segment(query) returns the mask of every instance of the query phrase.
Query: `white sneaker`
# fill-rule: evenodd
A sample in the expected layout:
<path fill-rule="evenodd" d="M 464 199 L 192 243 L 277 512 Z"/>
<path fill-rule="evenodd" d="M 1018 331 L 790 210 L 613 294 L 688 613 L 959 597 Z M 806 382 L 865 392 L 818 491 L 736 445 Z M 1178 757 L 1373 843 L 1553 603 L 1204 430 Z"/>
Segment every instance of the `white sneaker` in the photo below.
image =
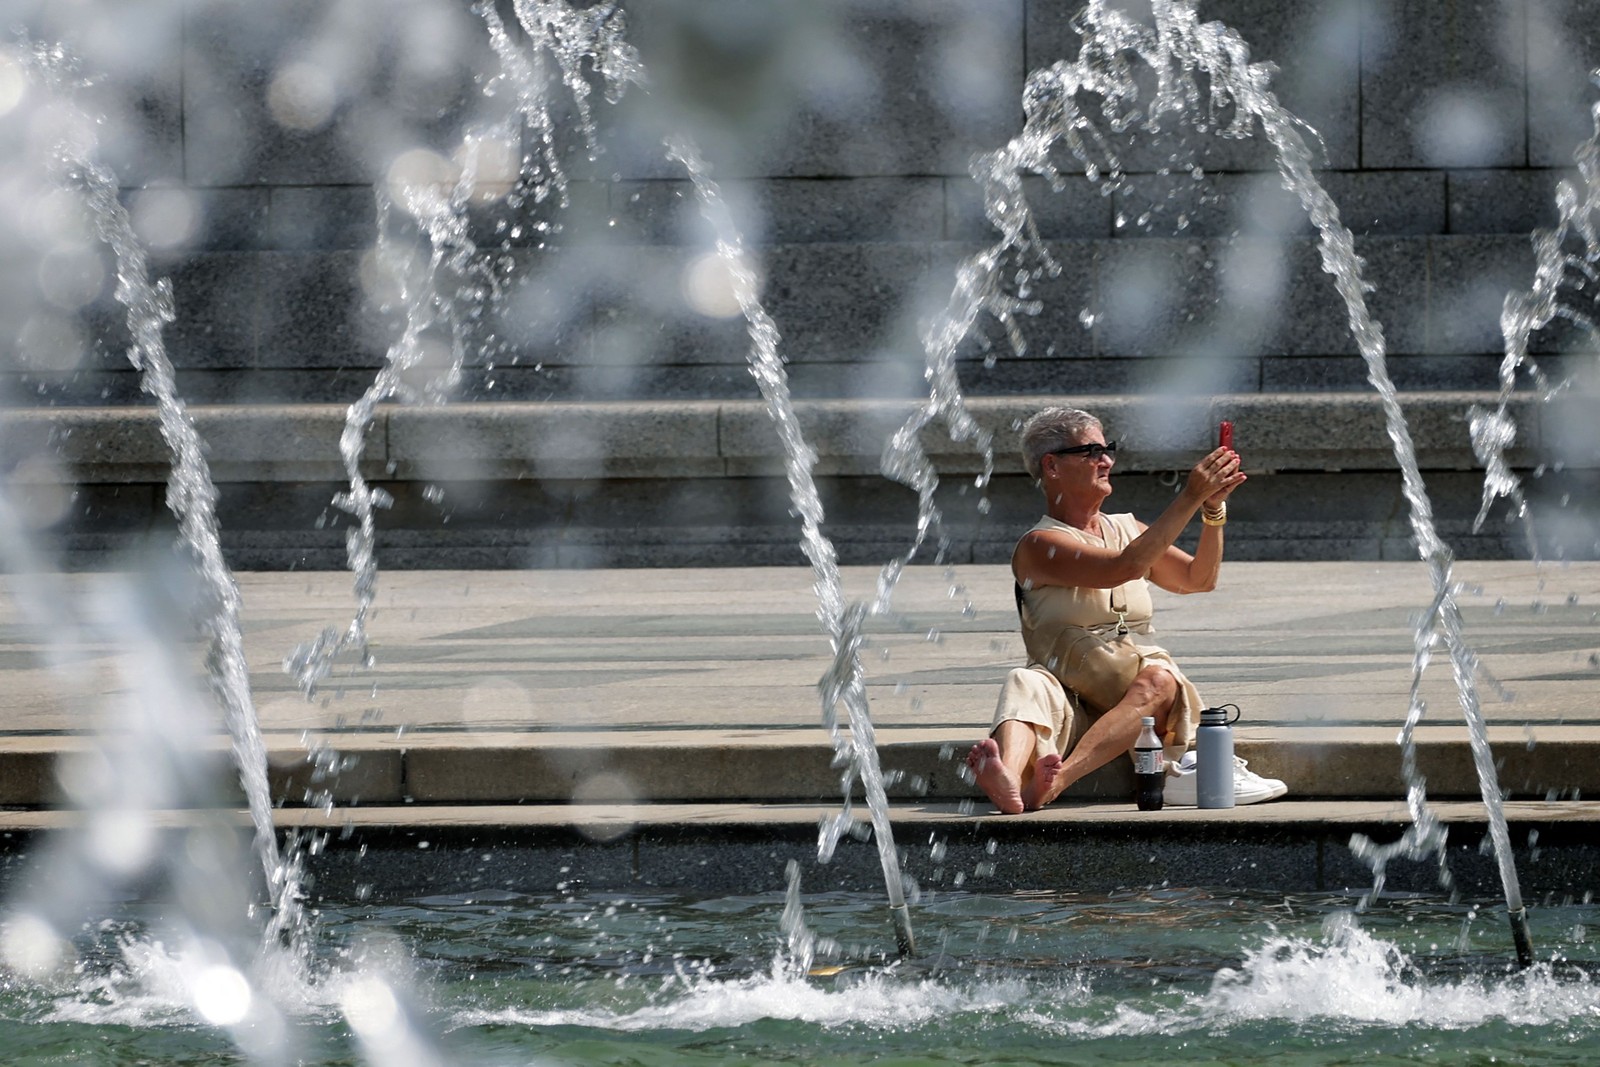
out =
<path fill-rule="evenodd" d="M 1234 760 L 1234 789 L 1236 806 L 1272 800 L 1287 794 L 1287 785 L 1280 780 L 1264 778 L 1248 770 L 1246 761 L 1236 756 Z M 1175 806 L 1197 806 L 1197 775 L 1192 752 L 1188 752 L 1180 762 L 1169 765 L 1167 777 L 1164 786 L 1164 804 Z"/>

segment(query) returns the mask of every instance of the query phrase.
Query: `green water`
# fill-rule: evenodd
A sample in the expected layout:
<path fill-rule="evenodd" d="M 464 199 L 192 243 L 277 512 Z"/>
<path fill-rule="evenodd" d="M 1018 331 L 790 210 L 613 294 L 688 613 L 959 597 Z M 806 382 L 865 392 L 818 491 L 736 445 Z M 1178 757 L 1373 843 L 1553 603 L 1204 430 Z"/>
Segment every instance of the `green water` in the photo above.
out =
<path fill-rule="evenodd" d="M 1533 911 L 1535 942 L 1546 965 L 1512 974 L 1503 913 L 1419 898 L 1392 898 L 1357 916 L 1349 897 L 1229 895 L 1175 889 L 1107 896 L 1058 893 L 937 895 L 913 905 L 924 959 L 897 963 L 883 958 L 894 939 L 881 901 L 853 894 L 806 894 L 803 918 L 819 945 L 811 975 L 793 966 L 780 926 L 784 897 L 577 896 L 428 899 L 403 905 L 326 907 L 319 916 L 313 977 L 257 981 L 282 1010 L 290 1064 L 400 1063 L 424 1050 L 445 1064 L 1089 1064 L 1590 1063 L 1600 1054 L 1600 956 L 1590 940 L 1600 909 L 1586 904 L 1549 905 Z M 122 918 L 97 924 L 77 938 L 77 968 L 47 983 L 0 974 L 0 1060 L 7 1064 L 250 1063 L 254 1023 L 227 1030 L 200 1022 L 184 984 L 184 952 L 166 947 L 158 922 Z M 411 1010 L 365 1045 L 345 1020 L 352 987 L 379 974 Z M 397 1026 L 412 1038 L 409 1046 L 384 1045 Z"/>

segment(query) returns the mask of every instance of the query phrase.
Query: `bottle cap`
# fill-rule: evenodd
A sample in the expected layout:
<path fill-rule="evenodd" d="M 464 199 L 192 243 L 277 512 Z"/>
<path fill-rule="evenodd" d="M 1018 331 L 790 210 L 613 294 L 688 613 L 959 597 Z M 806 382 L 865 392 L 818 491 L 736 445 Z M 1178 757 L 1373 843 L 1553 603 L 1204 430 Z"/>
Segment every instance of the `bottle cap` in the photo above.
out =
<path fill-rule="evenodd" d="M 1152 716 L 1145 716 L 1140 719 L 1143 726 L 1154 726 L 1155 722 L 1155 718 Z"/>

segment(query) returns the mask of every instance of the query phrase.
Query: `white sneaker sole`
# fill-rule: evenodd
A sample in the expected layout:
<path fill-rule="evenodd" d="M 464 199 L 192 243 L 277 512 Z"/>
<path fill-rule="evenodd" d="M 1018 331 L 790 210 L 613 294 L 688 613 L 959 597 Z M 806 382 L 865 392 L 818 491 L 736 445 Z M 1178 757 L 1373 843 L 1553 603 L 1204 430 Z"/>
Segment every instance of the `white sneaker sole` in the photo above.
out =
<path fill-rule="evenodd" d="M 1278 780 L 1262 778 L 1252 773 L 1250 782 L 1235 781 L 1235 807 L 1271 801 L 1287 794 L 1288 790 L 1286 784 Z M 1197 790 L 1194 773 L 1181 775 L 1169 775 L 1165 784 L 1164 804 L 1176 807 L 1197 807 Z"/>

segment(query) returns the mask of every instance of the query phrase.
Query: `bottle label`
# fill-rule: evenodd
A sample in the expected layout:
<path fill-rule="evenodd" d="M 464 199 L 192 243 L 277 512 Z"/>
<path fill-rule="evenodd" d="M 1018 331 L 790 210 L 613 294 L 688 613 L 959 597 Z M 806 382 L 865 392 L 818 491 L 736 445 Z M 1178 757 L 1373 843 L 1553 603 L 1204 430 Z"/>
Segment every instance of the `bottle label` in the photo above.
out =
<path fill-rule="evenodd" d="M 1161 774 L 1164 770 L 1164 757 L 1163 750 L 1159 748 L 1153 749 L 1136 749 L 1135 754 L 1135 774 Z"/>

